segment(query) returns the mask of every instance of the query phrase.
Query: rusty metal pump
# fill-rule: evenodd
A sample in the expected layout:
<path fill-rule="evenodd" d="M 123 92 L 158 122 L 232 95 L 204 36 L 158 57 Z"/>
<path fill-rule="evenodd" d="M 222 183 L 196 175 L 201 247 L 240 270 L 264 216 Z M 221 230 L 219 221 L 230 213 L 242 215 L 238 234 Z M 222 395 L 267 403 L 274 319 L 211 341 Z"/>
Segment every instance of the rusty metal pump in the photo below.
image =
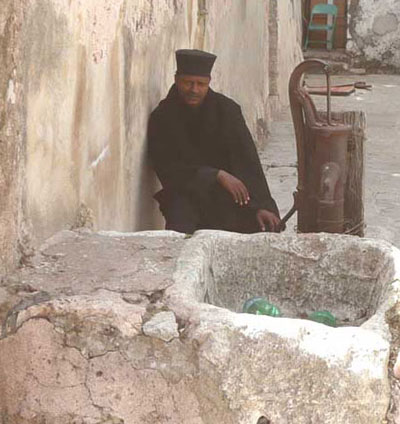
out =
<path fill-rule="evenodd" d="M 283 222 L 287 221 L 297 209 L 298 215 L 298 232 L 318 232 L 341 233 L 345 232 L 344 223 L 344 194 L 347 170 L 347 156 L 348 142 L 352 129 L 350 125 L 332 121 L 331 115 L 330 72 L 327 64 L 318 60 L 306 60 L 296 67 L 291 76 L 289 84 L 289 92 L 291 109 L 295 132 L 298 162 L 298 183 L 297 190 L 294 194 L 295 200 L 294 205 L 287 215 L 283 218 Z M 327 83 L 327 113 L 323 114 L 318 112 L 310 96 L 302 84 L 303 74 L 311 69 L 323 71 L 326 75 Z"/>

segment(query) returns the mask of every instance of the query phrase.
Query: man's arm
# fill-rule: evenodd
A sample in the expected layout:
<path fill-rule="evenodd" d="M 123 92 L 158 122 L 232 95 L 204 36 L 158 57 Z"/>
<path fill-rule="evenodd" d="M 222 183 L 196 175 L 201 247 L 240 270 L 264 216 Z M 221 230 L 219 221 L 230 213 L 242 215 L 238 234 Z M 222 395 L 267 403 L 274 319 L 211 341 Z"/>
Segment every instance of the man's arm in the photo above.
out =
<path fill-rule="evenodd" d="M 255 216 L 261 231 L 268 230 L 274 232 L 280 231 L 280 221 L 278 208 L 270 192 L 260 161 L 254 142 L 246 124 L 240 108 L 237 104 L 233 103 L 229 111 L 225 116 L 225 122 L 228 122 L 228 132 L 225 136 L 230 158 L 231 171 L 245 186 L 248 191 L 249 202 L 245 204 L 254 210 Z"/>
<path fill-rule="evenodd" d="M 164 118 L 153 113 L 150 117 L 148 125 L 148 147 L 149 155 L 157 175 L 163 187 L 175 190 L 180 190 L 193 193 L 200 195 L 206 192 L 210 189 L 211 185 L 215 184 L 217 176 L 219 170 L 212 167 L 198 165 L 196 157 L 189 152 L 189 148 L 183 149 L 179 149 L 177 135 L 173 135 L 169 133 L 167 125 L 165 125 Z"/>
<path fill-rule="evenodd" d="M 258 224 L 261 231 L 265 231 L 268 230 L 272 232 L 280 232 L 280 231 L 285 228 L 281 228 L 281 221 L 277 215 L 276 215 L 272 212 L 265 209 L 258 209 L 256 213 L 256 219 Z"/>
<path fill-rule="evenodd" d="M 249 207 L 257 210 L 264 209 L 274 213 L 279 218 L 279 212 L 277 206 L 271 195 L 261 164 L 254 142 L 243 117 L 240 107 L 235 104 L 231 110 L 228 118 L 231 125 L 228 135 L 228 141 L 231 169 L 232 173 L 244 183 L 248 190 L 250 195 Z"/>
<path fill-rule="evenodd" d="M 243 183 L 243 182 L 231 174 L 223 170 L 219 170 L 217 174 L 217 178 L 216 179 L 219 184 L 232 196 L 233 201 L 239 205 L 244 206 L 248 205 L 250 198 L 247 188 Z"/>

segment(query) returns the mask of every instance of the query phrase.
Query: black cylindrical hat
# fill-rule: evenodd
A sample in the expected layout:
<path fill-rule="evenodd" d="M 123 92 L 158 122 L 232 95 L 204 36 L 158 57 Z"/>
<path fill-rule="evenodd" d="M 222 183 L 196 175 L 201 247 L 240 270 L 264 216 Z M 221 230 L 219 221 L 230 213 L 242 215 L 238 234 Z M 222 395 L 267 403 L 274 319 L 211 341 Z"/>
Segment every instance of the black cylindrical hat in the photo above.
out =
<path fill-rule="evenodd" d="M 213 65 L 216 59 L 215 55 L 204 51 L 193 49 L 183 49 L 176 51 L 177 70 L 177 74 L 182 74 L 204 76 L 210 76 Z"/>

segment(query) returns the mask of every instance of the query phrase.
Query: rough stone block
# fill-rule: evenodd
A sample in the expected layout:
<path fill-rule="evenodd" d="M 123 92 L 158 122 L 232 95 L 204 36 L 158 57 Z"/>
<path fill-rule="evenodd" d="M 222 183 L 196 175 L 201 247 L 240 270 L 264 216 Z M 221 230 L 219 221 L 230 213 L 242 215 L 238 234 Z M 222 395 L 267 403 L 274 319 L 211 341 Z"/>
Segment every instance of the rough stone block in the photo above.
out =
<path fill-rule="evenodd" d="M 147 336 L 157 338 L 166 342 L 170 342 L 174 338 L 179 337 L 178 326 L 176 322 L 174 313 L 166 311 L 164 312 L 160 312 L 155 315 L 148 321 L 142 326 L 143 333 Z"/>
<path fill-rule="evenodd" d="M 19 273 L 22 287 L 28 280 L 33 288 L 48 287 L 47 296 L 16 293 L 24 299 L 7 315 L 0 343 L 0 411 L 5 422 L 23 424 L 56 423 L 122 423 L 257 424 L 261 417 L 272 423 L 324 423 L 381 424 L 385 418 L 390 400 L 388 362 L 391 351 L 391 323 L 395 322 L 400 290 L 400 252 L 387 243 L 353 237 L 321 234 L 296 235 L 270 234 L 243 235 L 203 230 L 189 239 L 176 233 L 166 232 L 127 234 L 119 233 L 64 233 L 43 249 L 46 267 L 36 258 L 36 268 Z M 239 313 L 243 301 L 256 294 L 265 296 L 282 308 L 283 317 L 277 318 Z M 338 329 L 304 319 L 304 315 L 316 309 L 330 309 L 338 319 Z M 100 261 L 107 252 L 114 265 L 112 270 Z M 61 289 L 69 280 L 70 292 Z M 76 261 L 85 252 L 85 261 Z M 150 290 L 144 290 L 148 280 Z"/>

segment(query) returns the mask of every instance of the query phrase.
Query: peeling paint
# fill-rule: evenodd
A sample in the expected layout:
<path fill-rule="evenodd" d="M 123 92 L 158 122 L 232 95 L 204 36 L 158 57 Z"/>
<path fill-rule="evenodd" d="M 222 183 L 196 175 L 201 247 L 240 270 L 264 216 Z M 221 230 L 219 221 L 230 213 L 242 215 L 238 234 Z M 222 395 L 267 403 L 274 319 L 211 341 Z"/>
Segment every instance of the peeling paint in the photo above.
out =
<path fill-rule="evenodd" d="M 388 70 L 400 70 L 400 12 L 398 0 L 383 0 L 379 1 L 363 0 L 359 0 L 351 5 L 349 12 L 350 16 L 349 25 L 349 29 L 351 37 L 351 41 L 348 45 L 349 49 L 355 57 L 357 64 L 374 69 L 384 67 Z"/>
<path fill-rule="evenodd" d="M 15 104 L 16 100 L 16 96 L 15 89 L 14 81 L 11 79 L 9 81 L 7 93 L 7 102 L 12 103 L 10 104 Z"/>
<path fill-rule="evenodd" d="M 396 15 L 391 13 L 374 17 L 373 25 L 373 29 L 374 33 L 381 36 L 397 30 L 398 28 L 399 23 L 398 19 Z"/>
<path fill-rule="evenodd" d="M 90 166 L 92 169 L 95 168 L 109 156 L 110 150 L 109 145 L 108 145 L 104 147 L 102 151 L 96 159 L 92 162 Z"/>
<path fill-rule="evenodd" d="M 23 226 L 24 228 L 22 198 L 23 186 L 24 156 L 25 141 L 24 136 L 24 129 L 25 119 L 22 102 L 19 101 L 19 89 L 23 83 L 22 75 L 24 58 L 22 53 L 23 47 L 21 36 L 23 32 L 23 2 L 14 0 L 1 0 L 0 13 L 0 154 L 1 181 L 5 183 L 0 185 L 0 279 L 3 274 L 13 268 L 19 262 Z M 7 107 L 14 104 L 14 107 Z"/>

